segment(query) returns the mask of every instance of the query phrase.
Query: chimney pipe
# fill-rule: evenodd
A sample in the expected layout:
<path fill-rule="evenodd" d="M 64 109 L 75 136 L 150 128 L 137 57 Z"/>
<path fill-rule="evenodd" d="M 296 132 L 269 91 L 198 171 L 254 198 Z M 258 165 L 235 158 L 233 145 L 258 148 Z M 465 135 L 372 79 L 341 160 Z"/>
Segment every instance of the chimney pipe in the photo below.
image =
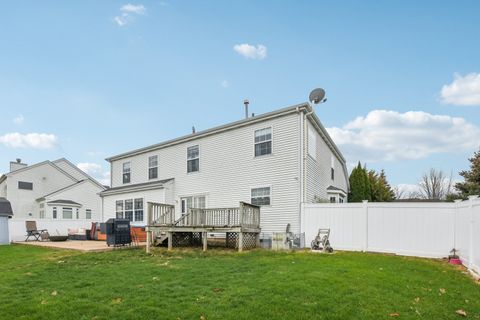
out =
<path fill-rule="evenodd" d="M 248 111 L 249 101 L 248 99 L 245 99 L 243 103 L 244 103 L 245 107 L 245 118 L 248 119 L 249 115 Z"/>
<path fill-rule="evenodd" d="M 192 134 L 195 134 L 196 132 L 195 126 L 192 126 Z"/>
<path fill-rule="evenodd" d="M 16 158 L 16 163 L 21 163 L 21 159 L 20 158 Z"/>

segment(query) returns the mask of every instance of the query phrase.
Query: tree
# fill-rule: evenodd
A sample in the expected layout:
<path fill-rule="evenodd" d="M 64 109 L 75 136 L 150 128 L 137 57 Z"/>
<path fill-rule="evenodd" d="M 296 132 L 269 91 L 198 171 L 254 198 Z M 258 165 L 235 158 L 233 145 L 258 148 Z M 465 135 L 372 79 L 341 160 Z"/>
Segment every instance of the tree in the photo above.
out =
<path fill-rule="evenodd" d="M 470 163 L 470 170 L 466 171 L 466 170 L 460 172 L 459 174 L 464 178 L 464 182 L 460 182 L 455 184 L 455 189 L 459 191 L 461 198 L 466 198 L 470 195 L 480 195 L 480 150 L 475 152 L 472 158 L 469 159 Z"/>
<path fill-rule="evenodd" d="M 382 169 L 379 174 L 374 170 L 370 170 L 368 173 L 369 180 L 371 188 L 371 201 L 376 202 L 384 202 L 393 201 L 395 198 L 395 194 L 388 182 L 384 170 Z"/>
<path fill-rule="evenodd" d="M 350 188 L 349 198 L 349 202 L 360 202 L 363 200 L 367 200 L 371 201 L 371 190 L 370 183 L 366 167 L 362 167 L 360 161 L 358 164 L 352 171 L 349 178 Z"/>
<path fill-rule="evenodd" d="M 424 174 L 419 184 L 420 190 L 420 197 L 426 199 L 438 200 L 442 200 L 446 199 L 447 195 L 452 194 L 452 177 L 447 178 L 443 171 L 431 168 L 429 172 Z"/>

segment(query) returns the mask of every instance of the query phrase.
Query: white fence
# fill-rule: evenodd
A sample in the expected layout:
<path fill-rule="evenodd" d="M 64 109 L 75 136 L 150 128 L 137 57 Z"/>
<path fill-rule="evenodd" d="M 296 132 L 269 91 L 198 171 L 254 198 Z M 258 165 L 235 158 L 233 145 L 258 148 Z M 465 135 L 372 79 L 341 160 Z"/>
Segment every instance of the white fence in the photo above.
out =
<path fill-rule="evenodd" d="M 456 248 L 464 264 L 472 270 L 480 274 L 480 199 L 471 196 L 470 200 L 454 203 L 427 203 L 423 202 L 413 203 L 398 202 L 388 203 L 368 203 L 322 204 L 302 204 L 302 231 L 305 235 L 307 245 L 314 239 L 319 228 L 331 228 L 330 239 L 333 247 L 342 250 L 371 251 L 425 257 L 445 257 L 449 255 L 451 249 Z"/>
<path fill-rule="evenodd" d="M 49 234 L 52 235 L 60 234 L 61 235 L 67 235 L 68 229 L 81 228 L 85 228 L 89 229 L 91 227 L 91 223 L 97 221 L 87 220 L 78 220 L 74 219 L 70 220 L 60 220 L 38 219 L 9 219 L 9 226 L 10 242 L 15 241 L 24 241 L 26 237 L 26 227 L 25 220 L 35 220 L 37 224 L 37 229 L 44 229 L 48 230 Z"/>

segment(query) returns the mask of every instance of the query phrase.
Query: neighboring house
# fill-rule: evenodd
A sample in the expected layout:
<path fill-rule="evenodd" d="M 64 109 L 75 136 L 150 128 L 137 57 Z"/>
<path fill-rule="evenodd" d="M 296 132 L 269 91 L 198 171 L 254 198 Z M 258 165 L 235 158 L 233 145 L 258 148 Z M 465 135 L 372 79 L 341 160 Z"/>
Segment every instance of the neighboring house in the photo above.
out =
<path fill-rule="evenodd" d="M 29 166 L 18 160 L 10 163 L 10 172 L 0 176 L 0 197 L 4 197 L 10 201 L 15 219 L 64 220 L 101 220 L 102 206 L 99 193 L 106 188 L 67 160 L 63 158 L 55 161 L 45 161 Z"/>
<path fill-rule="evenodd" d="M 231 123 L 107 158 L 111 166 L 111 188 L 102 192 L 104 218 L 123 217 L 131 220 L 134 225 L 145 225 L 147 202 L 155 202 L 175 205 L 176 218 L 188 212 L 188 208 L 210 208 L 237 207 L 240 200 L 261 206 L 261 222 L 262 232 L 284 232 L 289 223 L 293 232 L 300 232 L 301 202 L 332 201 L 347 202 L 348 176 L 344 158 L 332 140 L 309 104 L 304 103 Z"/>

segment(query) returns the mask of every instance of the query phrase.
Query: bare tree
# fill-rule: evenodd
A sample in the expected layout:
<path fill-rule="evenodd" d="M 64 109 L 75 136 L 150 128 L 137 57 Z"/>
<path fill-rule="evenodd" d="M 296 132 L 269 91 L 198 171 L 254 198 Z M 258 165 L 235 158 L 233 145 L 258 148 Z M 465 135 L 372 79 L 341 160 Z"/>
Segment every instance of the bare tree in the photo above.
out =
<path fill-rule="evenodd" d="M 446 177 L 443 171 L 431 168 L 429 172 L 424 174 L 419 184 L 420 190 L 420 196 L 425 199 L 444 200 L 448 194 L 452 192 L 453 183 L 452 176 Z"/>
<path fill-rule="evenodd" d="M 398 187 L 400 186 L 395 186 L 393 189 L 394 195 L 396 200 L 397 199 L 402 199 L 407 198 L 407 191 L 406 193 L 405 189 Z"/>

